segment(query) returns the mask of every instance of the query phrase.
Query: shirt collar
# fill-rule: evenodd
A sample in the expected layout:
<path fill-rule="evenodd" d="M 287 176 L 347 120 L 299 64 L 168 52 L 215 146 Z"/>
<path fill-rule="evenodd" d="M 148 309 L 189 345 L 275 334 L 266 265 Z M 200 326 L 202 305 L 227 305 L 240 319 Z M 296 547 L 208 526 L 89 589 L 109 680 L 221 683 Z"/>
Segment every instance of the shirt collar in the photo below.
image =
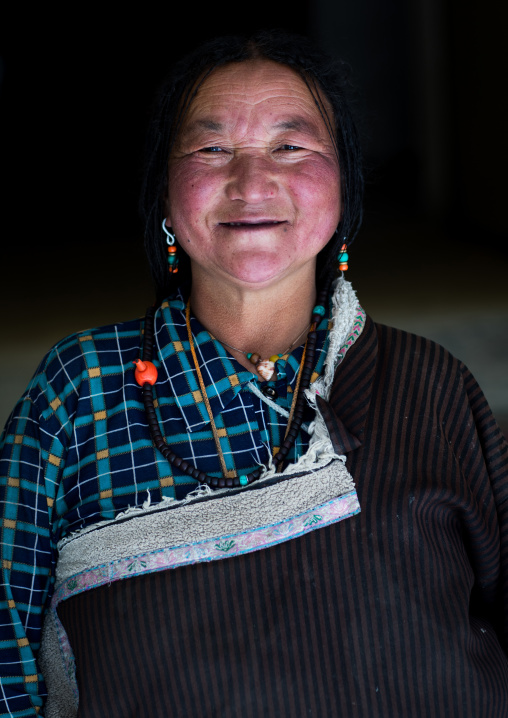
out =
<path fill-rule="evenodd" d="M 185 315 L 185 294 L 180 294 L 163 302 L 155 316 L 155 344 L 154 361 L 159 371 L 157 399 L 162 412 L 165 405 L 172 405 L 172 414 L 178 413 L 185 425 L 180 428 L 189 433 L 205 430 L 211 424 L 205 402 L 201 398 L 199 382 L 190 350 Z M 195 349 L 212 414 L 214 418 L 226 409 L 242 389 L 246 389 L 250 381 L 262 386 L 255 375 L 242 367 L 232 356 L 225 347 L 215 340 L 196 318 L 191 315 L 191 326 Z M 274 385 L 283 403 L 290 405 L 297 378 L 297 374 L 303 351 L 303 345 L 293 351 L 287 361 L 280 361 L 276 366 L 280 374 Z M 317 348 L 325 349 L 328 324 L 328 316 L 319 324 Z M 322 367 L 324 351 L 319 353 L 318 370 Z"/>

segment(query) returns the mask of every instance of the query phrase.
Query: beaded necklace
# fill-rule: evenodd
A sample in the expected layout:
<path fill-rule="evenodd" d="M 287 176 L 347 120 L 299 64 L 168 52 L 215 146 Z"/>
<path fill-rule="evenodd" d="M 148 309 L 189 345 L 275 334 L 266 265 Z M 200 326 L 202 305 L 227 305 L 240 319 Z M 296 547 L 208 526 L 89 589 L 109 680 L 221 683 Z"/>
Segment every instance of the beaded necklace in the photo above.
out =
<path fill-rule="evenodd" d="M 255 367 L 261 377 L 267 381 L 271 379 L 275 370 L 275 364 L 278 359 L 282 358 L 290 353 L 291 350 L 296 344 L 303 334 L 309 330 L 311 325 L 309 324 L 296 338 L 289 346 L 286 350 L 279 354 L 273 355 L 268 359 L 263 360 L 258 353 L 249 352 L 236 348 L 224 341 L 222 341 L 213 337 L 223 345 L 234 351 L 244 354 L 247 358 Z"/>
<path fill-rule="evenodd" d="M 222 477 L 210 476 L 174 453 L 162 435 L 154 405 L 154 386 L 157 380 L 157 368 L 152 364 L 154 341 L 154 322 L 155 308 L 151 307 L 146 311 L 144 330 L 142 360 L 136 360 L 135 379 L 141 387 L 145 411 L 152 440 L 155 446 L 170 463 L 182 472 L 201 483 L 216 488 L 245 486 L 255 481 L 262 475 L 264 467 L 258 468 L 248 474 L 232 475 L 226 468 L 224 458 L 195 351 L 190 324 L 190 306 L 187 305 L 186 317 L 191 351 L 202 394 L 208 413 L 223 475 Z M 301 362 L 284 440 L 274 458 L 280 471 L 301 429 L 306 403 L 304 392 L 309 386 L 315 363 L 315 352 L 318 335 L 315 329 L 325 313 L 325 305 L 328 294 L 328 285 L 318 294 L 318 303 L 312 311 L 311 324 Z"/>

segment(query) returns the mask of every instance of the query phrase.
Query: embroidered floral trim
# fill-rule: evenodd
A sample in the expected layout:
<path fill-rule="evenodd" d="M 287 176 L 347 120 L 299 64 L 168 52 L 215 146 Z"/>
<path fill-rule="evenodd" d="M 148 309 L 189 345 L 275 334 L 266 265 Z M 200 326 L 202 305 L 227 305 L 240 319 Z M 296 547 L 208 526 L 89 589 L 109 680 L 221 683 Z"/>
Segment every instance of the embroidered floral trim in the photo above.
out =
<path fill-rule="evenodd" d="M 340 349 L 336 357 L 335 368 L 342 362 L 347 352 L 357 340 L 363 331 L 366 320 L 366 311 L 360 306 L 358 311 L 355 315 L 352 328 L 346 340 Z"/>
<path fill-rule="evenodd" d="M 52 608 L 55 609 L 60 602 L 84 591 L 122 579 L 156 571 L 174 568 L 203 561 L 215 560 L 240 555 L 272 546 L 278 543 L 298 537 L 310 531 L 342 520 L 358 513 L 360 509 L 356 491 L 353 490 L 344 495 L 296 516 L 275 524 L 248 531 L 181 546 L 164 548 L 144 555 L 131 556 L 103 565 L 91 568 L 64 580 L 55 593 L 52 600 Z"/>

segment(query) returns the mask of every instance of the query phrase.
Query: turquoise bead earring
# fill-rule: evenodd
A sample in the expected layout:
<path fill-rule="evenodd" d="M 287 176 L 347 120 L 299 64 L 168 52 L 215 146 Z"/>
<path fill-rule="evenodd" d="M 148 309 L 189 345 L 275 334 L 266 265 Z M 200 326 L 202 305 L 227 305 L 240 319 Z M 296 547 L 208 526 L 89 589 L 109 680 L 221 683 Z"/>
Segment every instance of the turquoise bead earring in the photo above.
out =
<path fill-rule="evenodd" d="M 346 237 L 344 237 L 344 242 L 341 248 L 339 255 L 338 254 L 339 269 L 341 272 L 348 270 L 348 262 L 349 256 L 347 250 Z"/>
<path fill-rule="evenodd" d="M 163 230 L 166 235 L 166 239 L 168 247 L 168 269 L 170 274 L 174 274 L 178 272 L 178 267 L 179 261 L 177 255 L 177 248 L 175 244 L 175 236 L 166 225 L 166 220 L 163 220 L 162 225 Z"/>

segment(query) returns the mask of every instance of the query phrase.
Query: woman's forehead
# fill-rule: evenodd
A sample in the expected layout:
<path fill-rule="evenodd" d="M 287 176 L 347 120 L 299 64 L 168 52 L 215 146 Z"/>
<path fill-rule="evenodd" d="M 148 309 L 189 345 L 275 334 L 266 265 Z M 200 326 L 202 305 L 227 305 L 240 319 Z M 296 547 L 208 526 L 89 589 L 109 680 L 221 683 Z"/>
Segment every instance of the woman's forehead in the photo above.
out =
<path fill-rule="evenodd" d="M 234 122 L 237 113 L 262 114 L 264 121 L 275 124 L 299 123 L 302 125 L 313 122 L 318 126 L 323 126 L 323 110 L 330 119 L 333 114 L 330 104 L 322 94 L 310 90 L 303 78 L 294 70 L 284 65 L 265 59 L 258 59 L 229 64 L 213 70 L 198 87 L 187 109 L 181 130 L 185 133 L 201 128 L 215 129 L 219 132 L 223 125 Z"/>

